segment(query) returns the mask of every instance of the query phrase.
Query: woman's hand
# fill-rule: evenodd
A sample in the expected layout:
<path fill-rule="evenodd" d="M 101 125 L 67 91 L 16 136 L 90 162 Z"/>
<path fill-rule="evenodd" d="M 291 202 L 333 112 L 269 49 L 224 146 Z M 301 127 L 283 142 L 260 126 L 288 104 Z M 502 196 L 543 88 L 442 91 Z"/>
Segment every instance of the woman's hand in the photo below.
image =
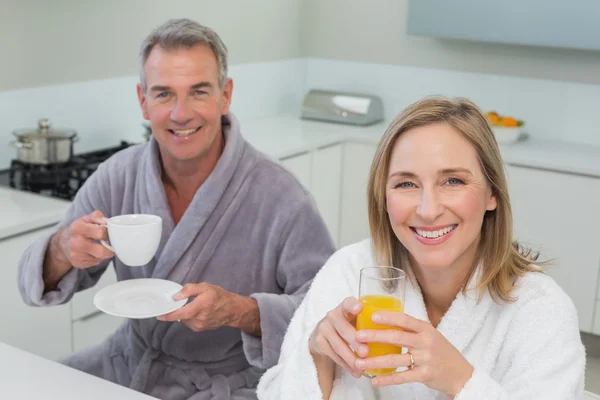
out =
<path fill-rule="evenodd" d="M 356 332 L 354 324 L 357 315 L 362 309 L 361 303 L 356 299 L 352 297 L 348 297 L 336 308 L 328 312 L 326 316 L 318 323 L 310 337 L 309 346 L 312 356 L 326 356 L 339 365 L 352 375 L 357 378 L 361 376 L 361 371 L 356 368 L 357 357 L 353 351 L 354 348 L 360 356 L 364 356 L 368 355 L 368 346 L 360 343 L 356 338 Z"/>
<path fill-rule="evenodd" d="M 437 330 L 430 323 L 416 319 L 404 313 L 379 311 L 373 314 L 373 323 L 401 328 L 404 330 L 391 329 L 387 330 L 362 330 L 357 332 L 356 337 L 359 342 L 366 343 L 372 342 L 393 344 L 407 348 L 410 353 L 389 355 L 356 360 L 356 368 L 363 371 L 369 369 L 411 367 L 411 353 L 415 364 L 411 369 L 374 378 L 372 382 L 374 386 L 382 386 L 395 385 L 413 382 L 420 382 L 435 390 L 454 396 L 460 392 L 473 373 L 473 368 L 458 350 Z"/>

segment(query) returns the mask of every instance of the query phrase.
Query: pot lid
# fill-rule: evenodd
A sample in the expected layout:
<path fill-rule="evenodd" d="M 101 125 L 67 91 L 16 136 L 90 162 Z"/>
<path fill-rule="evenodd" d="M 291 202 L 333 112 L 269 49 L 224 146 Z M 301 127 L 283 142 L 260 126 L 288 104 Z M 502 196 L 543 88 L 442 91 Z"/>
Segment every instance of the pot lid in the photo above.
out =
<path fill-rule="evenodd" d="M 52 129 L 49 119 L 40 119 L 38 122 L 38 127 L 30 129 L 20 129 L 13 131 L 13 134 L 18 137 L 29 138 L 42 137 L 51 139 L 70 138 L 76 136 L 75 130 L 69 129 Z"/>

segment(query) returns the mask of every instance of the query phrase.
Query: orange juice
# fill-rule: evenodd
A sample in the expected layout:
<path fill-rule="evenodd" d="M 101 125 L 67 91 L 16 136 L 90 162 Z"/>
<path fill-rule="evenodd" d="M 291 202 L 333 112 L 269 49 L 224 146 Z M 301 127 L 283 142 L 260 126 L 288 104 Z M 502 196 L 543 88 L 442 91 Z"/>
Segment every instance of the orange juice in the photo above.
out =
<path fill-rule="evenodd" d="M 397 328 L 373 323 L 371 319 L 372 314 L 378 311 L 382 311 L 403 312 L 403 305 L 400 299 L 386 296 L 372 295 L 359 297 L 359 301 L 362 303 L 363 309 L 358 315 L 356 321 L 356 330 L 367 329 L 381 330 L 392 329 L 401 329 Z M 400 354 L 402 351 L 402 347 L 389 344 L 379 343 L 368 343 L 369 351 L 368 357 L 373 357 L 394 354 Z M 395 368 L 382 368 L 378 369 L 368 370 L 365 372 L 370 375 L 379 375 L 388 374 L 394 372 Z"/>

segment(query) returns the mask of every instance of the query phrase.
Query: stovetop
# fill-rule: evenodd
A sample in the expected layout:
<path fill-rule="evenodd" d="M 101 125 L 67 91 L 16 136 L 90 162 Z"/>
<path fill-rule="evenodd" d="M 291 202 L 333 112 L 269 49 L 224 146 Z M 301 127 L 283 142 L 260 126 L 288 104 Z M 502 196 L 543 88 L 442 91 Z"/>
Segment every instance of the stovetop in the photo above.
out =
<path fill-rule="evenodd" d="M 9 169 L 0 171 L 0 185 L 53 197 L 72 200 L 79 189 L 97 168 L 99 164 L 118 152 L 134 144 L 122 140 L 119 145 L 90 152 L 74 155 L 68 162 L 64 163 L 45 165 L 38 165 L 26 163 L 13 159 Z"/>

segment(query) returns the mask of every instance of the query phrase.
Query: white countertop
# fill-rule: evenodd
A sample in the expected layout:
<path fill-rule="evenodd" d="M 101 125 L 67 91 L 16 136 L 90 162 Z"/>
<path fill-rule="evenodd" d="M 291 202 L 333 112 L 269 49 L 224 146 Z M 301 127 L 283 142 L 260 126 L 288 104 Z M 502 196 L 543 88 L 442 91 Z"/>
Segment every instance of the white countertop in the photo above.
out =
<path fill-rule="evenodd" d="M 50 399 L 73 400 L 104 400 L 108 399 L 113 400 L 125 399 L 130 400 L 148 400 L 154 398 L 96 377 L 34 355 L 4 344 L 0 342 L 0 398 L 15 400 Z"/>
<path fill-rule="evenodd" d="M 249 142 L 260 150 L 276 158 L 281 158 L 343 141 L 354 141 L 377 144 L 388 126 L 387 122 L 379 123 L 371 126 L 361 127 L 330 123 L 302 120 L 294 115 L 281 115 L 262 119 L 241 120 L 242 134 Z M 542 140 L 530 138 L 513 144 L 500 146 L 503 159 L 507 164 L 526 166 L 530 167 L 592 176 L 600 178 L 600 146 L 563 142 Z"/>
<path fill-rule="evenodd" d="M 70 203 L 64 200 L 52 198 L 36 194 L 4 187 L 0 187 L 0 240 L 4 238 L 55 224 L 61 220 Z"/>
<path fill-rule="evenodd" d="M 334 144 L 349 141 L 377 144 L 387 128 L 387 122 L 364 127 L 314 121 L 301 120 L 297 115 L 283 114 L 278 116 L 255 119 L 241 119 L 242 135 L 257 149 L 276 159 L 280 159 Z M 502 157 L 507 164 L 517 165 L 596 177 L 600 178 L 600 146 L 596 146 L 531 139 L 513 144 L 501 146 Z M 56 223 L 61 219 L 70 202 L 29 193 L 0 187 L 0 239 Z"/>

